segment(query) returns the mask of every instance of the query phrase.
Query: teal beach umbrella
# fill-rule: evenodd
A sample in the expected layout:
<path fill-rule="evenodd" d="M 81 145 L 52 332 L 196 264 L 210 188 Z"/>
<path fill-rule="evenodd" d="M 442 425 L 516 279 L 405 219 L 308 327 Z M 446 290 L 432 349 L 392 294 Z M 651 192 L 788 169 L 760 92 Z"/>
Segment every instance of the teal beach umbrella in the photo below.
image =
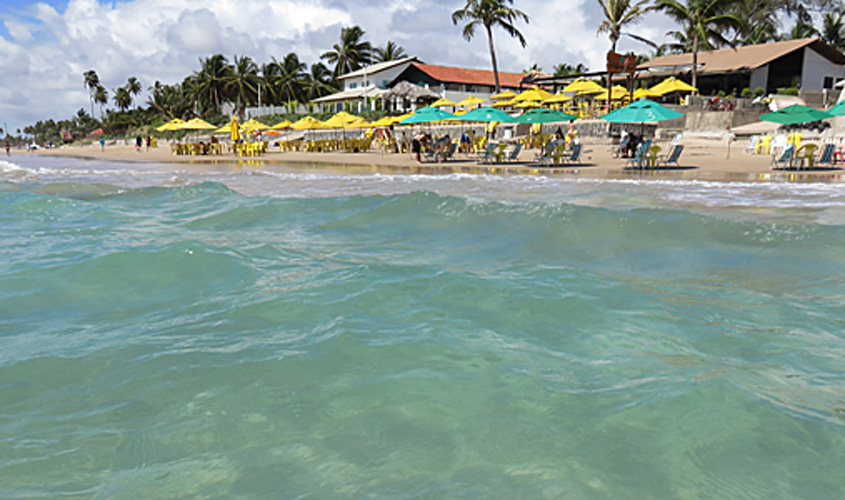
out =
<path fill-rule="evenodd" d="M 535 108 L 513 119 L 515 123 L 526 123 L 530 124 L 537 123 L 547 123 L 568 121 L 576 119 L 578 117 L 561 111 L 544 108 Z"/>
<path fill-rule="evenodd" d="M 673 119 L 683 116 L 683 113 L 678 112 L 650 100 L 642 99 L 633 102 L 629 105 L 609 113 L 602 118 L 607 121 L 617 123 L 637 123 L 656 122 Z"/>
<path fill-rule="evenodd" d="M 825 111 L 832 116 L 845 115 L 845 100 L 837 102 L 833 107 Z"/>
<path fill-rule="evenodd" d="M 762 120 L 786 125 L 791 124 L 810 122 L 831 118 L 833 116 L 828 112 L 821 111 L 804 105 L 795 104 L 773 112 L 764 114 L 759 117 Z"/>
<path fill-rule="evenodd" d="M 491 107 L 481 107 L 472 110 L 464 114 L 457 117 L 459 120 L 466 121 L 489 122 L 499 122 L 510 123 L 514 120 L 509 114 L 499 109 Z"/>
<path fill-rule="evenodd" d="M 425 123 L 457 118 L 455 115 L 430 106 L 419 109 L 411 116 L 399 122 L 401 124 L 408 124 Z"/>

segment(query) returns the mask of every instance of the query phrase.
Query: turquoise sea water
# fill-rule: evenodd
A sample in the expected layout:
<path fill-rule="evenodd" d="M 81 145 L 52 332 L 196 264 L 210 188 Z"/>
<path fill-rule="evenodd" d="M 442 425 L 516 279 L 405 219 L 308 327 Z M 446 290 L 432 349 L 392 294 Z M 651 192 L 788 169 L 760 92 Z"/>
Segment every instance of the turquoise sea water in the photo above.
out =
<path fill-rule="evenodd" d="M 304 498 L 815 499 L 845 498 L 845 185 L 613 181 L 520 177 L 382 175 L 263 166 L 169 166 L 19 156 L 0 167 L 0 498 Z"/>

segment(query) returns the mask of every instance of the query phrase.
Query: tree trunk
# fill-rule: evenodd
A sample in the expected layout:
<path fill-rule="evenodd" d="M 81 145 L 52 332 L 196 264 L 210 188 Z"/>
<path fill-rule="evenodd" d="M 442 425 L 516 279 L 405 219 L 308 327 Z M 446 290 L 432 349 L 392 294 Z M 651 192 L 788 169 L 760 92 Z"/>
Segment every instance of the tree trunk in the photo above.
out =
<path fill-rule="evenodd" d="M 692 79 L 692 86 L 698 89 L 697 80 L 697 73 L 698 51 L 698 39 L 697 32 L 694 32 L 693 37 L 693 56 Z"/>
<path fill-rule="evenodd" d="M 607 80 L 607 90 L 608 88 L 607 97 L 607 112 L 610 112 L 611 107 L 612 85 L 612 73 L 608 67 Z M 616 40 L 612 39 L 611 53 L 615 53 L 616 44 Z"/>
<path fill-rule="evenodd" d="M 492 30 L 490 26 L 485 26 L 487 31 L 489 48 L 491 56 L 494 75 L 495 81 L 495 92 L 497 95 L 500 91 L 500 83 L 497 65 L 497 61 L 494 47 L 493 40 Z"/>

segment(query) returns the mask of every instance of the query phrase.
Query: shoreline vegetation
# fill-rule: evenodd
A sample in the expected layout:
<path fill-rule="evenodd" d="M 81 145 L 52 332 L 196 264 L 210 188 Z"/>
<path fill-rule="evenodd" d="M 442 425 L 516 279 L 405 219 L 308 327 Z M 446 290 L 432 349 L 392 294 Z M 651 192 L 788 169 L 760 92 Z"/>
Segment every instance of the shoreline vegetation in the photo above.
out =
<path fill-rule="evenodd" d="M 246 169 L 253 167 L 334 170 L 340 169 L 348 173 L 365 173 L 449 174 L 454 173 L 516 175 L 559 175 L 585 178 L 618 179 L 689 180 L 723 182 L 819 182 L 836 183 L 845 182 L 845 170 L 837 166 L 831 167 L 823 166 L 810 170 L 771 170 L 769 155 L 751 155 L 743 152 L 744 142 L 736 142 L 731 145 L 730 158 L 724 142 L 702 139 L 684 140 L 686 148 L 679 166 L 667 168 L 626 170 L 624 158 L 613 158 L 611 142 L 586 140 L 581 164 L 552 167 L 539 165 L 535 160 L 537 149 L 522 150 L 516 162 L 486 165 L 477 163 L 473 155 L 459 155 L 446 162 L 417 162 L 411 154 L 383 154 L 379 152 L 303 152 L 281 151 L 276 147 L 270 147 L 265 155 L 255 158 L 245 158 L 232 155 L 206 156 L 173 156 L 166 142 L 148 151 L 136 151 L 133 145 L 111 145 L 101 152 L 99 145 L 81 146 L 67 146 L 30 153 L 22 152 L 16 154 L 30 154 L 113 161 L 146 162 L 168 164 L 181 169 L 223 168 Z"/>

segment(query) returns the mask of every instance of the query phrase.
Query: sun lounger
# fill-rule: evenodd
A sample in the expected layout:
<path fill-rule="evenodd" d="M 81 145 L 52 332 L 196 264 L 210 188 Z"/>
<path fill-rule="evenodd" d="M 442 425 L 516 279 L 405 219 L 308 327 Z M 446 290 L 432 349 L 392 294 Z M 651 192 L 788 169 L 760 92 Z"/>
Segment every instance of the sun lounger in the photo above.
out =
<path fill-rule="evenodd" d="M 674 164 L 676 167 L 680 167 L 678 161 L 684 149 L 684 145 L 675 145 L 670 151 L 667 155 L 663 155 L 658 158 L 658 167 L 666 167 L 670 164 Z"/>
<path fill-rule="evenodd" d="M 634 156 L 628 159 L 624 168 L 627 169 L 632 168 L 643 169 L 647 163 L 647 154 L 652 141 L 649 139 L 640 144 Z"/>
<path fill-rule="evenodd" d="M 794 146 L 793 144 L 787 144 L 784 148 L 780 154 L 772 157 L 772 160 L 770 166 L 771 169 L 786 168 L 791 168 L 793 160 Z"/>
<path fill-rule="evenodd" d="M 521 142 L 520 142 L 515 145 L 513 150 L 512 150 L 506 155 L 505 160 L 508 162 L 516 161 L 521 150 L 523 146 Z"/>

